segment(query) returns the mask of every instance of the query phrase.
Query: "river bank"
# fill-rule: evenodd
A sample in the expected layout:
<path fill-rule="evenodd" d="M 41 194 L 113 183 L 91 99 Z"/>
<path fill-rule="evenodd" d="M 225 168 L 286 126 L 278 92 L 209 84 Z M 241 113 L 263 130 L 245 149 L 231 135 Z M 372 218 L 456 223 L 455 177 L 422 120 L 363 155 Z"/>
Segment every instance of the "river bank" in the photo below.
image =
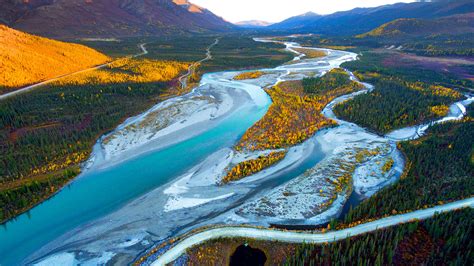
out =
<path fill-rule="evenodd" d="M 29 261 L 59 253 L 71 253 L 67 250 L 74 250 L 75 257 L 84 263 L 113 253 L 113 261 L 133 261 L 132 255 L 147 248 L 153 243 L 182 231 L 188 230 L 214 218 L 223 219 L 220 215 L 256 196 L 261 191 L 268 191 L 303 173 L 322 159 L 323 155 L 317 142 L 313 141 L 291 149 L 289 157 L 274 167 L 266 170 L 258 176 L 250 177 L 248 180 L 226 186 L 218 186 L 215 182 L 215 172 L 205 171 L 209 165 L 215 166 L 208 169 L 221 169 L 227 159 L 220 154 L 226 154 L 219 149 L 209 155 L 206 159 L 174 179 L 182 182 L 171 182 L 158 188 L 107 216 L 92 223 L 84 225 L 59 238 L 31 256 Z M 268 95 L 260 88 L 272 85 L 283 80 L 299 78 L 298 69 L 312 75 L 319 75 L 326 72 L 347 60 L 354 60 L 356 55 L 334 51 L 325 58 L 326 62 L 319 60 L 313 63 L 306 61 L 297 61 L 295 65 L 284 66 L 267 70 L 269 74 L 253 81 L 236 81 L 232 78 L 240 72 L 209 73 L 204 76 L 200 87 L 194 91 L 199 93 L 207 86 L 213 87 L 212 92 L 220 87 L 231 88 L 237 91 L 246 91 L 250 101 L 261 113 L 251 117 L 262 117 L 270 103 Z M 147 139 L 141 130 L 136 131 L 131 134 L 126 141 L 115 142 L 111 147 L 122 147 L 134 147 L 132 139 Z M 133 124 L 137 125 L 137 121 L 129 120 L 116 133 Z M 221 123 L 227 123 L 228 118 L 224 118 Z M 180 188 L 187 192 L 178 194 Z M 124 151 L 119 148 L 117 155 Z M 161 221 L 158 225 L 151 221 Z M 233 147 L 233 141 L 227 148 Z M 244 157 L 236 156 L 236 160 Z M 124 161 L 118 166 L 128 163 Z M 94 166 L 90 171 L 95 172 Z M 150 142 L 144 146 L 151 146 Z M 120 135 L 119 140 L 124 140 Z"/>
<path fill-rule="evenodd" d="M 125 204 L 113 205 L 98 219 L 89 218 L 62 232 L 57 231 L 50 236 L 51 240 L 23 263 L 42 262 L 46 263 L 63 262 L 67 264 L 108 262 L 118 264 L 127 264 L 134 260 L 141 252 L 166 239 L 208 224 L 240 224 L 245 223 L 264 225 L 275 222 L 279 223 L 298 222 L 302 217 L 314 223 L 322 223 L 338 215 L 352 190 L 367 196 L 397 179 L 403 167 L 403 161 L 396 158 L 398 154 L 393 141 L 373 134 L 356 125 L 339 120 L 339 126 L 321 131 L 303 143 L 289 149 L 287 159 L 257 174 L 225 186 L 218 185 L 219 177 L 230 162 L 237 162 L 255 154 L 234 154 L 232 147 L 244 131 L 264 115 L 270 103 L 268 96 L 262 88 L 282 81 L 300 79 L 307 76 L 321 75 L 345 61 L 357 59 L 354 53 L 327 50 L 327 57 L 315 59 L 303 59 L 299 53 L 295 62 L 272 69 L 264 69 L 265 75 L 255 80 L 236 81 L 232 78 L 240 72 L 211 73 L 204 76 L 200 87 L 184 98 L 176 98 L 136 119 L 129 120 L 108 137 L 113 136 L 105 145 L 111 162 L 115 156 L 120 163 L 110 165 L 98 163 L 90 168 L 89 175 L 82 180 L 95 185 L 102 180 L 107 185 L 96 190 L 97 194 L 108 191 L 109 197 L 116 190 L 118 195 L 128 199 Z M 79 195 L 92 192 L 87 184 L 75 184 L 71 191 L 76 191 L 78 197 L 60 204 L 67 204 L 76 199 L 83 200 Z M 258 210 L 266 198 L 278 203 L 282 208 L 271 209 L 274 213 Z M 386 173 L 374 171 L 389 158 L 394 159 L 394 167 Z M 296 192 L 309 189 L 315 185 L 328 194 L 305 193 L 300 198 Z M 329 117 L 335 102 L 343 100 L 352 95 L 336 98 L 322 113 Z M 168 114 L 172 108 L 180 111 L 162 121 L 160 114 Z M 355 182 L 330 182 L 349 175 Z M 204 129 L 200 135 L 191 135 L 203 125 L 210 126 L 213 122 L 217 124 Z M 139 152 L 140 146 L 144 149 L 142 154 L 132 159 L 126 157 Z M 130 188 L 141 182 L 143 187 L 137 192 Z M 359 161 L 356 157 L 361 152 L 370 154 Z M 296 48 L 296 43 L 286 43 L 288 49 Z M 340 165 L 347 166 L 344 173 L 337 171 Z M 172 144 L 179 136 L 188 138 Z M 291 207 L 296 205 L 294 212 L 285 212 Z M 82 212 L 92 211 L 92 204 Z M 150 185 L 144 179 L 155 180 Z M 245 104 L 234 104 L 241 99 Z M 77 186 L 81 187 L 82 193 L 77 192 Z M 373 171 L 374 177 L 365 174 Z M 326 180 L 323 175 L 335 178 Z M 232 110 L 231 105 L 240 107 Z M 156 150 L 159 145 L 168 144 Z M 35 213 L 31 219 L 38 219 Z M 282 194 L 285 200 L 279 201 Z"/>
<path fill-rule="evenodd" d="M 388 146 L 383 154 L 389 154 L 394 161 L 388 165 L 393 165 L 388 172 L 383 171 L 381 166 L 385 165 L 383 161 L 379 161 L 385 156 L 376 155 L 372 163 L 363 164 L 353 172 L 353 177 L 354 193 L 359 194 L 357 201 L 369 197 L 381 188 L 393 182 L 400 176 L 403 171 L 403 158 L 396 148 L 396 140 L 382 136 L 378 136 Z M 291 196 L 291 191 L 288 191 L 288 187 L 298 182 L 296 178 L 281 187 L 281 189 L 275 189 L 261 197 L 261 203 L 268 205 L 268 209 L 262 211 L 262 206 L 257 207 L 253 206 L 249 209 L 259 209 L 259 213 L 247 220 L 238 215 L 233 216 L 231 211 L 227 215 L 232 218 L 226 221 L 227 224 L 246 223 L 260 226 L 262 225 L 267 226 L 265 223 L 269 221 L 268 217 L 274 217 L 280 215 L 276 221 L 281 221 L 282 215 L 290 216 L 282 218 L 291 218 L 300 215 L 306 218 L 299 208 L 295 208 L 295 206 L 302 206 L 307 198 L 298 202 L 294 201 L 286 205 L 289 207 L 283 210 L 279 209 L 286 203 L 281 201 L 285 197 Z M 451 105 L 450 112 L 447 116 L 424 127 L 424 131 L 431 125 L 451 120 L 461 120 L 466 113 L 465 108 L 473 101 L 469 98 Z M 327 107 L 324 112 L 326 116 L 337 120 L 340 125 L 337 129 L 344 128 L 356 128 L 359 126 L 337 119 L 334 115 L 331 108 L 338 103 L 351 98 L 360 93 L 365 93 L 373 87 L 369 84 L 364 84 L 367 90 L 338 98 Z M 319 216 L 320 220 L 312 220 L 309 224 L 320 223 L 322 219 L 326 219 L 337 216 L 343 209 L 343 204 L 338 204 L 345 201 L 338 197 L 332 207 L 323 212 L 325 214 Z M 295 221 L 297 225 L 301 225 L 309 220 L 304 219 Z M 313 189 L 309 194 L 314 199 L 314 186 L 307 186 Z M 296 185 L 298 193 L 301 193 L 301 186 Z M 247 214 L 240 211 L 244 208 L 240 208 L 237 214 Z M 308 181 L 308 175 L 300 179 Z M 405 137 L 401 140 L 407 140 L 412 138 Z M 367 131 L 367 135 L 375 135 Z M 352 143 L 360 143 L 360 141 L 355 141 Z M 383 179 L 381 175 L 389 178 Z M 267 218 L 258 220 L 263 216 Z M 145 262 L 150 264 L 153 260 Z M 334 143 L 334 138 L 329 143 Z M 314 207 L 314 202 L 309 205 Z M 324 164 L 324 160 L 318 164 Z M 314 217 L 312 213 L 308 217 Z M 419 138 L 422 134 L 415 136 Z M 322 140 L 321 135 L 318 140 Z M 278 204 L 273 204 L 278 200 Z M 345 135 L 351 135 L 346 133 Z M 344 196 L 348 197 L 348 194 Z"/>
<path fill-rule="evenodd" d="M 214 127 L 234 113 L 245 107 L 249 107 L 249 95 L 243 90 L 233 90 L 220 86 L 211 87 L 205 84 L 199 91 L 194 91 L 188 94 L 167 100 L 155 106 L 146 112 L 136 117 L 127 120 L 111 133 L 101 138 L 94 148 L 94 153 L 87 165 L 87 169 L 104 169 L 139 156 L 145 153 L 162 149 L 202 134 Z"/>

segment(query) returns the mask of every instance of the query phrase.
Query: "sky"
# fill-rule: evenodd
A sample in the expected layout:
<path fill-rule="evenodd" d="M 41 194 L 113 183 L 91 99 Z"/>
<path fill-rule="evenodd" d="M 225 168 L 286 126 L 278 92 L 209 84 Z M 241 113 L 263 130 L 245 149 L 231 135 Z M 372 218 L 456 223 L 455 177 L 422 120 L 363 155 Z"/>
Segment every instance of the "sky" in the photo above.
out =
<path fill-rule="evenodd" d="M 371 7 L 400 2 L 414 2 L 414 0 L 189 0 L 193 3 L 210 10 L 216 14 L 231 22 L 236 22 L 250 20 L 261 20 L 269 22 L 278 22 L 290 17 L 311 11 L 320 14 L 328 14 L 340 11 L 349 10 L 358 7 Z"/>

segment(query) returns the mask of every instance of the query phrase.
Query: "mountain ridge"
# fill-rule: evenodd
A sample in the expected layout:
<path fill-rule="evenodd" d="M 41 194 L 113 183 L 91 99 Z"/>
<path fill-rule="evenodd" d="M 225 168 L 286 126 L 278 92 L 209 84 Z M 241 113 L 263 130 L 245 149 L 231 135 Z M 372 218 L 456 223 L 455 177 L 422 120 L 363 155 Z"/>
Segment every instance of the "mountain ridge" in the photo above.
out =
<path fill-rule="evenodd" d="M 469 33 L 474 33 L 474 12 L 472 13 L 451 16 L 428 20 L 411 18 L 402 18 L 386 23 L 371 31 L 357 36 L 358 38 L 373 37 L 403 37 L 409 35 L 423 36 L 437 34 L 446 34 L 451 35 Z"/>
<path fill-rule="evenodd" d="M 430 19 L 459 14 L 474 12 L 474 1 L 462 0 L 464 1 L 445 2 L 445 1 L 432 3 L 426 2 L 400 3 L 370 8 L 358 8 L 347 11 L 337 12 L 329 15 L 319 16 L 317 15 L 309 16 L 305 14 L 287 19 L 281 22 L 272 25 L 268 27 L 269 30 L 280 31 L 291 31 L 297 33 L 311 33 L 337 35 L 353 35 L 362 34 L 391 21 L 401 18 L 411 18 Z"/>
<path fill-rule="evenodd" d="M 233 28 L 232 24 L 215 15 L 208 10 L 193 4 L 186 0 L 47 0 L 9 0 L 0 0 L 0 5 L 4 7 L 0 13 L 0 21 L 9 26 L 27 32 L 43 36 L 60 38 L 89 37 L 121 37 L 157 35 L 186 32 L 222 31 Z"/>

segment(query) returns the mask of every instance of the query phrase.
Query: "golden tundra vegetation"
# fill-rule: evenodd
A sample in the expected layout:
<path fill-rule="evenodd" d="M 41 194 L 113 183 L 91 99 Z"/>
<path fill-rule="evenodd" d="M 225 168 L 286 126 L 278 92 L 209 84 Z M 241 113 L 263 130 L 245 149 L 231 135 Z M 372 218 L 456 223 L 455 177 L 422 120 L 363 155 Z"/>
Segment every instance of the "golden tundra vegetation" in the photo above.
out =
<path fill-rule="evenodd" d="M 245 161 L 239 163 L 231 169 L 225 177 L 224 176 L 223 182 L 226 183 L 233 181 L 239 180 L 244 177 L 249 176 L 255 173 L 259 172 L 268 167 L 282 160 L 286 155 L 286 151 L 280 151 L 276 152 L 270 152 L 269 154 L 260 156 L 258 158 Z"/>
<path fill-rule="evenodd" d="M 32 35 L 15 30 L 0 24 L 0 93 L 43 81 L 49 79 L 105 63 L 111 59 L 109 57 L 83 45 L 62 42 Z"/>
<path fill-rule="evenodd" d="M 267 93 L 271 96 L 273 102 L 265 116 L 247 131 L 241 139 L 237 146 L 238 150 L 245 149 L 253 151 L 258 150 L 287 148 L 300 143 L 312 136 L 317 131 L 325 127 L 335 125 L 335 122 L 324 117 L 321 112 L 328 103 L 340 95 L 347 94 L 362 88 L 360 84 L 355 82 L 349 81 L 349 75 L 340 69 L 333 69 L 324 76 L 315 80 L 334 81 L 333 77 L 337 75 L 345 75 L 348 82 L 340 86 L 334 86 L 331 88 L 318 91 L 311 88 L 303 88 L 302 82 L 285 82 L 276 86 L 271 89 L 267 89 Z M 324 82 L 329 88 L 332 85 Z M 314 93 L 309 93 L 305 91 L 314 91 Z"/>
<path fill-rule="evenodd" d="M 295 51 L 305 54 L 305 57 L 308 58 L 312 59 L 317 58 L 325 57 L 327 54 L 328 53 L 323 50 L 316 49 L 302 48 L 294 48 Z"/>
<path fill-rule="evenodd" d="M 307 79 L 303 81 L 288 81 L 266 90 L 271 97 L 273 102 L 265 116 L 249 129 L 245 133 L 234 149 L 238 150 L 259 151 L 271 149 L 285 149 L 302 142 L 311 137 L 319 130 L 337 124 L 333 120 L 325 118 L 321 113 L 325 106 L 336 97 L 362 89 L 362 85 L 349 79 L 349 75 L 342 69 L 333 69 L 322 77 Z M 272 152 L 265 156 L 261 156 L 255 159 L 242 162 L 233 167 L 223 179 L 224 183 L 241 179 L 256 173 L 278 162 L 284 158 L 287 152 Z"/>
<path fill-rule="evenodd" d="M 140 83 L 161 82 L 168 81 L 175 78 L 189 67 L 189 63 L 184 62 L 143 59 L 124 58 L 113 62 L 104 68 L 82 73 L 59 80 L 56 84 L 65 85 L 103 84 L 123 83 L 127 82 Z"/>
<path fill-rule="evenodd" d="M 254 71 L 252 72 L 244 72 L 239 74 L 234 77 L 234 80 L 240 80 L 255 79 L 259 78 L 267 73 L 260 71 Z"/>

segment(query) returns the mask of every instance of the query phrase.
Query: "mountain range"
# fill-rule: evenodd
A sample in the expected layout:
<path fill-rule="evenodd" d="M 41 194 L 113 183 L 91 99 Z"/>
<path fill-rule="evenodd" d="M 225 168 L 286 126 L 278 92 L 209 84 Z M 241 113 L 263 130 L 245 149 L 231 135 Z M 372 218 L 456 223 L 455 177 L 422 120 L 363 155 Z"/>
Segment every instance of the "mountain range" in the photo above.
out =
<path fill-rule="evenodd" d="M 395 20 L 385 24 L 367 33 L 356 36 L 360 38 L 369 37 L 399 37 L 403 38 L 409 36 L 423 36 L 439 34 L 445 34 L 452 35 L 457 34 L 474 33 L 474 12 L 466 14 L 456 15 L 435 19 L 416 19 L 412 18 L 408 19 L 404 18 Z"/>
<path fill-rule="evenodd" d="M 286 31 L 296 33 L 310 33 L 334 35 L 352 35 L 365 33 L 381 25 L 400 18 L 408 18 L 431 19 L 453 15 L 474 12 L 474 1 L 470 0 L 452 1 L 429 2 L 401 3 L 371 8 L 357 8 L 349 11 L 345 11 L 323 16 L 311 12 L 285 20 L 267 27 L 267 29 L 277 31 Z"/>
<path fill-rule="evenodd" d="M 157 35 L 170 33 L 189 32 L 223 31 L 233 28 L 232 24 L 215 15 L 208 10 L 193 4 L 185 0 L 0 0 L 0 22 L 14 28 L 27 32 L 43 36 L 64 38 L 73 37 L 115 37 Z"/>
<path fill-rule="evenodd" d="M 418 28 L 427 21 L 443 17 L 469 13 L 474 12 L 474 0 L 443 0 L 432 2 L 401 3 L 371 8 L 359 8 L 327 15 L 320 15 L 310 12 L 271 25 L 267 22 L 255 20 L 232 24 L 217 16 L 207 9 L 198 6 L 186 0 L 0 0 L 0 23 L 25 32 L 48 37 L 64 39 L 86 37 L 92 38 L 141 36 L 189 33 L 224 32 L 237 30 L 238 28 L 251 29 L 283 33 L 309 33 L 333 35 L 357 35 L 366 33 L 380 26 L 399 19 L 410 19 L 397 21 L 397 26 L 407 28 L 414 27 Z M 453 24 L 446 20 L 439 22 L 438 29 L 444 24 Z M 384 26 L 386 30 L 390 30 L 391 24 Z"/>

